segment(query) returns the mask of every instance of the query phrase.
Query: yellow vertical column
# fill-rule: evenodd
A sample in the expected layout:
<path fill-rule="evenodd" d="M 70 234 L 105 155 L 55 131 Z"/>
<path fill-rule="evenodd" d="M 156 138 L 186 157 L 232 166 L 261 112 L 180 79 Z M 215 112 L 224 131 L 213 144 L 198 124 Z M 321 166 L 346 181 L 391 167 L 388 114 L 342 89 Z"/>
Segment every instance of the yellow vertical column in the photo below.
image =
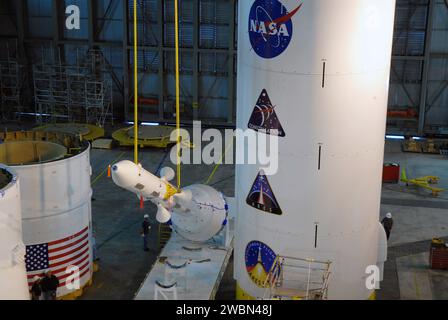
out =
<path fill-rule="evenodd" d="M 137 21 L 138 23 L 137 14 L 137 0 L 133 0 L 134 2 L 133 11 L 134 19 L 134 160 L 137 165 L 139 161 L 138 154 L 139 149 L 138 142 L 138 50 L 138 36 Z"/>

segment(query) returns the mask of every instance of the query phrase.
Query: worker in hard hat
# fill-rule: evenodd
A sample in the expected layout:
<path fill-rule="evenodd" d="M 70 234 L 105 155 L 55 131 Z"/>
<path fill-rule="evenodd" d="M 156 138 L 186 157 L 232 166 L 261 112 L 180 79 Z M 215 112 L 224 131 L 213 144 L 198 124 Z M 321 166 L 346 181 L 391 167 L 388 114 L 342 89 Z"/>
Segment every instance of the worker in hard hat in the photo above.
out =
<path fill-rule="evenodd" d="M 393 225 L 394 221 L 393 220 L 392 215 L 390 212 L 386 214 L 386 215 L 381 222 L 385 230 L 387 237 L 388 241 L 390 236 L 390 235 Z"/>
<path fill-rule="evenodd" d="M 31 298 L 33 300 L 40 300 L 41 294 L 42 294 L 41 283 L 41 279 L 39 276 L 35 276 L 33 279 L 33 284 L 30 290 Z"/>
<path fill-rule="evenodd" d="M 144 220 L 142 223 L 142 228 L 141 235 L 143 239 L 143 248 L 145 252 L 147 252 L 149 251 L 148 244 L 148 237 L 151 226 L 149 220 L 149 215 L 144 215 Z"/>

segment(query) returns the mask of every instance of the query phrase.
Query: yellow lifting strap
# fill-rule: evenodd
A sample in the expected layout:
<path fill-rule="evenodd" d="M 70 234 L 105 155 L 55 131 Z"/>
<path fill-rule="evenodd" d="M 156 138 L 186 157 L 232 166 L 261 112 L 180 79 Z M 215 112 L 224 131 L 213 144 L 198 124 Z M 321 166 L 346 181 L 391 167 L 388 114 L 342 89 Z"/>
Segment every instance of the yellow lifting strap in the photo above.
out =
<path fill-rule="evenodd" d="M 176 118 L 177 140 L 177 186 L 179 190 L 181 186 L 181 145 L 180 122 L 180 79 L 179 44 L 179 1 L 175 0 L 175 51 L 176 79 L 175 83 L 176 91 Z M 134 0 L 134 73 L 134 160 L 137 165 L 138 163 L 138 91 L 138 51 L 137 11 L 137 0 Z"/>
<path fill-rule="evenodd" d="M 137 25 L 138 21 L 137 16 L 137 0 L 134 0 L 133 14 L 134 16 L 134 160 L 135 164 L 139 164 L 138 153 L 138 132 L 139 134 L 138 127 L 138 50 L 138 32 Z"/>
<path fill-rule="evenodd" d="M 175 82 L 176 90 L 176 118 L 177 140 L 177 186 L 179 190 L 181 187 L 181 145 L 180 122 L 180 84 L 179 47 L 179 1 L 175 0 L 175 54 L 176 78 Z"/>

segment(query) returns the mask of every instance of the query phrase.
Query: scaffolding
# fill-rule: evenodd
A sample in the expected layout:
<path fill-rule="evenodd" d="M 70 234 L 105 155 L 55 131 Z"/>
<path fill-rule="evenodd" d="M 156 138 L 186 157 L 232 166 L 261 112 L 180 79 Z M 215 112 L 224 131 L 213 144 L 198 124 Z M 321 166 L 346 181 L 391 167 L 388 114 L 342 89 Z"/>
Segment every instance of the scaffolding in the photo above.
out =
<path fill-rule="evenodd" d="M 7 42 L 5 46 L 6 57 L 1 57 L 0 64 L 0 95 L 1 115 L 3 120 L 14 120 L 20 117 L 20 116 L 23 111 L 23 100 L 22 102 L 23 89 L 25 81 L 24 65 L 19 64 L 17 56 L 17 41 L 15 44 L 15 51 L 10 49 L 10 44 Z"/>
<path fill-rule="evenodd" d="M 332 262 L 328 261 L 320 261 L 313 259 L 305 259 L 282 256 L 277 256 L 268 274 L 264 284 L 265 292 L 263 299 L 298 300 L 326 300 L 327 296 L 329 280 L 331 274 L 330 270 Z"/>
<path fill-rule="evenodd" d="M 38 123 L 67 121 L 68 122 L 82 122 L 103 127 L 108 120 L 113 124 L 113 96 L 112 79 L 106 68 L 106 62 L 101 50 L 90 49 L 82 56 L 77 49 L 75 66 L 63 64 L 59 53 L 57 59 L 51 58 L 52 62 L 46 61 L 51 54 L 47 55 L 42 47 L 42 62 L 33 66 L 34 90 L 36 113 L 36 119 Z"/>

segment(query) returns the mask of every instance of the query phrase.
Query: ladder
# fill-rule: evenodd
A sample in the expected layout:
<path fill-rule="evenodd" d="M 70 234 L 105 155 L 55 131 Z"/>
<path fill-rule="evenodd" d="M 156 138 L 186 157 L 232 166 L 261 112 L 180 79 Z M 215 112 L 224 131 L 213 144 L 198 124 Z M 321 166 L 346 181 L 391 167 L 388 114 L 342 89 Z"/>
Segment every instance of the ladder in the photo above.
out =
<path fill-rule="evenodd" d="M 172 231 L 171 227 L 167 224 L 159 224 L 159 234 L 158 232 L 159 248 L 162 249 L 163 249 L 171 237 Z"/>

